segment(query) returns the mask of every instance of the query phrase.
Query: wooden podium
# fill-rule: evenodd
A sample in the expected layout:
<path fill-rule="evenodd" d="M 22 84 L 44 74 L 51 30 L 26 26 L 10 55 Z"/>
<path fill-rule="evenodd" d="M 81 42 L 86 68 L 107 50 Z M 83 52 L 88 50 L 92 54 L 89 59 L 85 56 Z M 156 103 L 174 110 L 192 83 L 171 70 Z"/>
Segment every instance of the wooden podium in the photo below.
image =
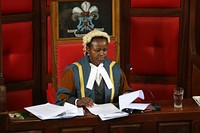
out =
<path fill-rule="evenodd" d="M 7 117 L 5 117 L 5 113 L 1 115 L 1 122 L 5 122 L 0 125 L 1 132 L 5 132 L 36 133 L 200 133 L 200 108 L 193 99 L 184 99 L 183 105 L 183 109 L 174 109 L 173 105 L 173 101 L 157 101 L 161 106 L 161 111 L 157 112 L 152 112 L 136 114 L 132 114 L 127 117 L 119 118 L 106 121 L 101 121 L 99 117 L 90 114 L 87 110 L 85 116 L 81 117 L 77 117 L 69 119 L 46 120 L 42 120 L 34 118 L 23 120 L 18 120 L 10 119 L 7 114 Z"/>

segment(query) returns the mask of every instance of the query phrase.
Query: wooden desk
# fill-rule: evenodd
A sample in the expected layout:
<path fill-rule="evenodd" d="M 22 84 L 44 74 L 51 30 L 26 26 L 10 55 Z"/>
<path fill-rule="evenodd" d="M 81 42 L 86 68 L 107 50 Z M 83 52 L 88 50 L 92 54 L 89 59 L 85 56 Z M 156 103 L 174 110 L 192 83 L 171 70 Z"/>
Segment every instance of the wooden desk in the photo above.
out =
<path fill-rule="evenodd" d="M 90 113 L 86 113 L 85 117 L 78 117 L 69 119 L 51 120 L 46 120 L 42 121 L 36 118 L 28 120 L 13 120 L 7 119 L 7 126 L 1 127 L 1 131 L 8 132 L 16 132 L 47 133 L 94 133 L 151 133 L 200 133 L 200 107 L 191 99 L 184 99 L 184 104 L 182 110 L 178 110 L 173 108 L 173 101 L 162 101 L 156 102 L 161 105 L 161 112 L 153 112 L 138 114 L 133 114 L 127 117 L 110 120 L 106 121 L 102 121 L 96 116 L 91 115 Z"/>

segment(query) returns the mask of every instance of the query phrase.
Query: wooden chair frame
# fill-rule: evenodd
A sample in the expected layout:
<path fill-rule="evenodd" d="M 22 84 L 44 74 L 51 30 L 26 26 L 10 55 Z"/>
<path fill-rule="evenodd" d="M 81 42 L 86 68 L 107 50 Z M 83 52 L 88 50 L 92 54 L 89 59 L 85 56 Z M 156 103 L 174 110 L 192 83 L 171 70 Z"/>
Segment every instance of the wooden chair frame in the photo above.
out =
<path fill-rule="evenodd" d="M 59 38 L 59 17 L 58 11 L 60 1 L 61 2 L 82 2 L 85 0 L 52 0 L 51 3 L 50 13 L 51 17 L 52 43 L 52 61 L 53 59 L 52 66 L 52 74 L 53 88 L 56 89 L 57 89 L 57 77 L 56 79 L 57 74 L 56 65 L 57 61 L 56 56 L 57 58 L 56 51 L 57 45 L 61 44 L 76 43 L 82 43 L 82 38 L 78 37 L 63 38 Z M 116 58 L 116 62 L 120 63 L 120 5 L 120 0 L 111 0 L 112 2 L 112 30 L 111 41 L 114 41 L 116 46 L 115 47 L 116 52 L 115 50 L 116 55 L 115 60 Z M 88 2 L 92 2 L 92 0 L 87 0 Z M 100 0 L 99 2 L 101 2 Z"/>

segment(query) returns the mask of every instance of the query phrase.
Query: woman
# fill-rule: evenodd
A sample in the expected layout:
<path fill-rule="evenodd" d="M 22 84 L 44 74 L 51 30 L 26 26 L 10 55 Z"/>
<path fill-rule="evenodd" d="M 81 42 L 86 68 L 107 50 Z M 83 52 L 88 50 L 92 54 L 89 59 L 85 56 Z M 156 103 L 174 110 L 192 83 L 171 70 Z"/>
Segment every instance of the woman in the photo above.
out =
<path fill-rule="evenodd" d="M 123 72 L 117 63 L 107 58 L 108 46 L 109 41 L 110 43 L 110 38 L 108 34 L 104 32 L 96 30 L 93 30 L 87 34 L 83 37 L 83 41 L 85 56 L 76 62 L 67 66 L 62 75 L 60 82 L 60 86 L 57 91 L 56 98 L 56 104 L 62 105 L 66 102 L 80 106 L 84 106 L 88 107 L 93 106 L 93 103 L 101 104 L 111 102 L 117 102 L 118 96 L 128 90 L 130 90 L 129 86 L 128 86 L 126 78 Z"/>

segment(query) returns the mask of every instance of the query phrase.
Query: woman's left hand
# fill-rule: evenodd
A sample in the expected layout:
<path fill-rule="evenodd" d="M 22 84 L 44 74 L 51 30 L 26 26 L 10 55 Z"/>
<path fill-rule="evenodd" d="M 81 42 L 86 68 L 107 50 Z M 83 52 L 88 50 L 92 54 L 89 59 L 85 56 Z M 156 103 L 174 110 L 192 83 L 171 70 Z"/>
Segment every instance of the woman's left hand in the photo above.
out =
<path fill-rule="evenodd" d="M 86 97 L 79 99 L 77 102 L 77 106 L 81 106 L 92 107 L 93 105 L 94 104 L 92 99 L 88 97 Z"/>

